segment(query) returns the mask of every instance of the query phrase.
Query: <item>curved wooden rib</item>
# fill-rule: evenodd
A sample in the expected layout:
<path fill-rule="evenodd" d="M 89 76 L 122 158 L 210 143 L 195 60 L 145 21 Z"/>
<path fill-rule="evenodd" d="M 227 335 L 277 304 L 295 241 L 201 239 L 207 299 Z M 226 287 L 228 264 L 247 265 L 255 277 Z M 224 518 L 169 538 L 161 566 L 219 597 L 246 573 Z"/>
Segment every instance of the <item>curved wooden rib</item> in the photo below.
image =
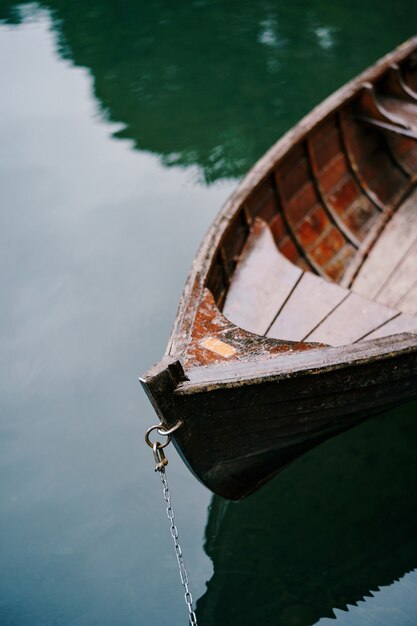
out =
<path fill-rule="evenodd" d="M 359 94 L 352 118 L 347 117 L 345 112 L 340 114 L 345 145 L 353 167 L 363 187 L 367 192 L 379 205 L 382 210 L 398 204 L 404 196 L 405 191 L 409 188 L 410 175 L 393 155 L 385 140 L 385 132 L 392 131 L 396 134 L 404 134 L 409 138 L 417 139 L 417 135 L 414 130 L 410 130 L 409 117 L 409 111 L 405 115 L 403 107 L 410 107 L 415 105 L 386 98 L 384 104 L 388 101 L 385 107 L 381 102 L 381 97 L 377 99 L 372 85 L 365 85 Z M 397 113 L 387 110 L 387 106 L 392 108 Z M 378 129 L 384 131 L 378 134 Z M 354 122 L 355 117 L 357 121 L 356 126 Z M 401 117 L 398 112 L 404 113 Z"/>
<path fill-rule="evenodd" d="M 359 163 L 358 162 L 351 145 L 349 137 L 348 122 L 349 118 L 346 111 L 342 110 L 339 113 L 339 120 L 342 140 L 351 170 L 360 187 L 366 195 L 371 201 L 380 211 L 384 211 L 386 207 L 384 203 L 372 189 L 364 177 Z"/>
<path fill-rule="evenodd" d="M 312 178 L 323 207 L 324 207 L 332 221 L 343 234 L 350 243 L 358 249 L 360 243 L 358 239 L 355 235 L 340 218 L 330 201 L 322 186 L 320 172 L 315 155 L 312 149 L 311 142 L 307 136 L 306 141 L 306 147 Z"/>
<path fill-rule="evenodd" d="M 383 86 L 383 91 L 397 98 L 407 100 L 414 103 L 417 103 L 417 93 L 407 85 L 403 78 L 401 70 L 397 64 L 393 64 L 387 71 L 382 84 Z"/>
<path fill-rule="evenodd" d="M 288 233 L 289 238 L 292 243 L 299 253 L 306 261 L 310 268 L 319 275 L 325 276 L 325 272 L 319 263 L 313 258 L 309 252 L 308 247 L 305 246 L 300 239 L 300 230 L 297 234 L 296 227 L 289 215 L 288 206 L 281 189 L 280 175 L 276 172 L 274 178 L 275 182 L 275 189 L 281 208 L 282 218 Z M 279 246 L 281 250 L 284 248 L 285 243 Z M 285 253 L 284 251 L 285 256 L 289 256 Z"/>
<path fill-rule="evenodd" d="M 415 53 L 413 53 L 407 57 L 403 60 L 398 62 L 399 67 L 400 66 L 403 79 L 404 83 L 413 93 L 417 93 L 417 81 L 416 64 Z"/>
<path fill-rule="evenodd" d="M 417 133 L 413 122 L 415 121 L 412 112 L 410 116 L 409 108 L 414 106 L 414 105 L 395 98 L 384 96 L 377 97 L 374 86 L 370 84 L 364 84 L 363 89 L 358 106 L 358 114 L 359 118 L 368 123 L 376 125 L 383 129 L 407 136 L 417 140 Z"/>

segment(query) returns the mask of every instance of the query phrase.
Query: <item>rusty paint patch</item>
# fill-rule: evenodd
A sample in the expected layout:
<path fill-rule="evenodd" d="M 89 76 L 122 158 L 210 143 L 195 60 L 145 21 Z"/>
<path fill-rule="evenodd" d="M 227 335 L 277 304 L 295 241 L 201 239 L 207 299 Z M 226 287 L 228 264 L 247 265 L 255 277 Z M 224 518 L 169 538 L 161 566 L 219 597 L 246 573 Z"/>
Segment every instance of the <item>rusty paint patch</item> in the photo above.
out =
<path fill-rule="evenodd" d="M 234 347 L 212 336 L 207 336 L 201 341 L 201 345 L 206 348 L 226 358 L 233 356 L 237 351 Z"/>
<path fill-rule="evenodd" d="M 225 363 L 225 357 L 228 362 L 235 361 L 248 361 L 252 359 L 262 359 L 290 352 L 317 348 L 319 344 L 284 341 L 263 337 L 246 331 L 236 326 L 226 319 L 219 310 L 209 289 L 204 289 L 203 296 L 197 308 L 196 316 L 192 327 L 190 340 L 182 354 L 182 360 L 184 368 Z M 230 347 L 236 351 L 227 358 L 217 352 L 209 349 L 204 349 L 204 340 L 209 337 L 216 339 Z"/>

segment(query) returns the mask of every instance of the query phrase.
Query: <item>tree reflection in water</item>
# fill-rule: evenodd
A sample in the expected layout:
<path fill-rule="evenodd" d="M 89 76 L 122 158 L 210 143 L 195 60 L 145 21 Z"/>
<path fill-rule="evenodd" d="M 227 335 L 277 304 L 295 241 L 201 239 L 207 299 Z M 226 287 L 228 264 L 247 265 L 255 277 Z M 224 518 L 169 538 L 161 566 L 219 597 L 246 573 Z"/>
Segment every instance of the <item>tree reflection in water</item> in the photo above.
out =
<path fill-rule="evenodd" d="M 415 27 L 410 15 L 410 2 L 398 0 L 393 11 L 392 3 L 369 0 L 364 9 L 362 0 L 335 3 L 331 0 L 280 2 L 272 0 L 199 0 L 136 2 L 128 0 L 91 0 L 83 3 L 64 0 L 42 0 L 36 5 L 50 10 L 59 41 L 59 52 L 77 65 L 87 67 L 93 76 L 95 94 L 105 116 L 124 125 L 118 136 L 133 139 L 136 148 L 159 154 L 166 165 L 198 166 L 207 183 L 220 178 L 242 176 L 271 144 L 324 97 L 414 32 Z M 0 19 L 19 20 L 18 3 L 0 0 Z"/>

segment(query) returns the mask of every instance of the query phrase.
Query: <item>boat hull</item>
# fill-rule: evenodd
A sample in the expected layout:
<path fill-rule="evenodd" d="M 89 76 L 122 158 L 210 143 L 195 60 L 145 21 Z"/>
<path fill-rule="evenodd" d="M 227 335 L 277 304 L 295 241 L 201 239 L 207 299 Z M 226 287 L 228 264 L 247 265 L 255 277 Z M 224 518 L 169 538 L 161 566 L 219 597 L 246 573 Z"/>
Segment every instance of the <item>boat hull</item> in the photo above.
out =
<path fill-rule="evenodd" d="M 151 399 L 165 396 L 165 407 L 160 416 L 167 425 L 172 424 L 179 416 L 185 425 L 176 432 L 174 439 L 177 449 L 195 475 L 213 492 L 226 498 L 237 500 L 248 495 L 289 463 L 327 439 L 347 430 L 368 418 L 417 397 L 417 352 L 414 335 L 404 335 L 398 338 L 395 351 L 390 351 L 387 339 L 368 342 L 354 348 L 348 346 L 341 355 L 340 349 L 315 350 L 302 356 L 296 354 L 272 359 L 259 371 L 251 364 L 243 363 L 225 368 L 219 367 L 204 371 L 204 383 L 200 382 L 201 371 L 193 378 L 193 372 L 189 372 L 189 380 L 180 380 L 181 369 L 176 361 L 164 362 L 142 381 Z"/>

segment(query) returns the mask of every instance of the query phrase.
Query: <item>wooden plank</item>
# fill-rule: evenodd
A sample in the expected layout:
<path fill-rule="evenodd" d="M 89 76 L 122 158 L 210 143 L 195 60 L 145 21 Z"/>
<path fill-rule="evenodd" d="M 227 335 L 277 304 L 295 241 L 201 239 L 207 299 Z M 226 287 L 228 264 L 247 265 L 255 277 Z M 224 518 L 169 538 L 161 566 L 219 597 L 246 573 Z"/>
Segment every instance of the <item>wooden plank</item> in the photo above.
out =
<path fill-rule="evenodd" d="M 275 173 L 279 176 L 279 185 L 282 199 L 284 203 L 289 202 L 300 190 L 307 182 L 311 182 L 311 179 L 306 155 L 302 145 L 295 145 L 292 149 L 280 164 L 279 172 Z"/>
<path fill-rule="evenodd" d="M 341 285 L 341 282 L 345 273 L 350 266 L 356 254 L 356 250 L 351 244 L 346 244 L 326 265 L 326 275 L 333 281 Z"/>
<path fill-rule="evenodd" d="M 413 67 L 408 63 L 401 68 L 402 72 L 402 76 L 405 84 L 408 90 L 412 93 L 417 95 L 417 77 L 415 67 Z M 409 65 L 409 67 L 406 66 Z"/>
<path fill-rule="evenodd" d="M 396 311 L 383 306 L 356 294 L 350 293 L 347 298 L 328 315 L 318 327 L 305 338 L 311 342 L 319 342 L 334 346 L 346 345 L 357 341 L 396 315 Z"/>
<path fill-rule="evenodd" d="M 415 136 L 417 115 L 416 117 L 417 107 L 414 103 L 388 95 L 377 94 L 374 85 L 368 83 L 364 85 L 364 88 L 361 94 L 358 109 L 359 116 L 365 122 L 373 124 L 382 128 L 386 127 L 394 132 L 402 133 L 405 130 Z"/>
<path fill-rule="evenodd" d="M 398 302 L 398 308 L 405 313 L 413 314 L 417 314 L 417 280 L 412 287 L 403 298 Z"/>
<path fill-rule="evenodd" d="M 403 203 L 387 225 L 374 246 L 371 253 L 363 264 L 352 285 L 352 290 L 369 298 L 374 298 L 385 281 L 388 275 L 401 261 L 405 249 L 408 249 L 415 239 L 417 227 L 417 189 L 415 189 Z"/>
<path fill-rule="evenodd" d="M 357 384 L 365 387 L 370 384 L 368 379 L 363 376 L 363 367 L 369 367 L 372 371 L 371 379 L 373 383 L 379 380 L 385 384 L 395 378 L 405 377 L 409 362 L 402 374 L 398 367 L 391 367 L 392 360 L 405 359 L 408 354 L 414 364 L 417 377 L 417 337 L 400 334 L 394 338 L 382 338 L 372 342 L 361 342 L 343 347 L 328 347 L 299 352 L 293 351 L 266 359 L 259 359 L 222 364 L 221 366 L 193 367 L 186 370 L 187 379 L 176 386 L 175 393 L 179 395 L 197 394 L 210 390 L 222 390 L 253 385 L 253 390 L 259 382 L 271 383 L 280 382 L 277 386 L 271 385 L 267 401 L 284 400 L 281 383 L 290 378 L 298 396 L 307 396 L 313 394 L 310 385 L 314 385 L 318 375 L 325 373 L 327 377 L 322 382 L 317 393 L 321 395 L 330 387 L 333 393 L 346 390 L 347 380 L 340 381 L 340 373 L 345 367 L 349 371 L 355 371 L 356 367 L 362 372 Z M 298 381 L 303 374 L 307 377 L 308 385 L 300 385 Z M 245 397 L 249 404 L 254 405 L 254 399 L 248 392 Z M 220 395 L 215 401 L 226 406 Z M 346 379 L 352 384 L 352 378 Z"/>
<path fill-rule="evenodd" d="M 376 295 L 376 300 L 382 304 L 397 308 L 398 303 L 407 293 L 413 287 L 417 274 L 417 236 L 416 239 L 406 253 L 404 257 L 398 265 L 392 270 Z"/>
<path fill-rule="evenodd" d="M 325 124 L 319 125 L 318 128 L 313 131 L 308 139 L 312 152 L 313 158 L 317 166 L 318 172 L 323 169 L 343 150 L 339 134 L 339 131 L 336 117 L 333 116 L 327 120 Z"/>
<path fill-rule="evenodd" d="M 246 205 L 249 211 L 253 218 L 255 218 L 260 208 L 270 200 L 274 196 L 274 192 L 269 180 L 264 180 L 260 185 L 256 187 L 249 193 L 246 201 Z"/>
<path fill-rule="evenodd" d="M 348 291 L 307 271 L 301 278 L 282 309 L 279 315 L 267 333 L 267 337 L 285 340 L 301 341 L 312 329 L 316 327 L 325 316 L 347 295 Z"/>
<path fill-rule="evenodd" d="M 353 176 L 361 190 L 370 200 L 373 204 L 381 210 L 385 210 L 385 203 L 375 194 L 374 190 L 370 188 L 368 182 L 362 175 L 362 169 L 358 157 L 358 149 L 360 149 L 362 155 L 364 150 L 364 131 L 358 132 L 358 125 L 354 118 L 353 114 L 342 109 L 339 113 L 340 132 L 345 153 L 347 157 L 350 170 Z M 371 142 L 375 140 L 371 132 L 370 136 Z"/>
<path fill-rule="evenodd" d="M 308 138 L 305 142 L 312 174 L 318 195 L 323 206 L 327 212 L 330 218 L 337 226 L 337 227 L 352 244 L 358 247 L 359 243 L 355 235 L 347 228 L 345 223 L 333 206 L 330 199 L 330 192 L 342 182 L 349 174 L 349 170 L 346 161 L 346 156 L 342 150 L 339 137 L 337 132 L 337 139 L 340 150 L 331 160 L 323 159 L 323 167 L 320 168 L 319 161 L 316 156 L 315 147 Z"/>
<path fill-rule="evenodd" d="M 221 300 L 223 294 L 228 286 L 226 281 L 225 270 L 219 253 L 215 259 L 212 266 L 210 275 L 208 281 L 208 287 L 213 294 L 216 300 L 217 301 Z"/>
<path fill-rule="evenodd" d="M 387 70 L 383 83 L 384 92 L 392 96 L 405 100 L 413 102 L 417 102 L 417 94 L 410 89 L 404 81 L 402 74 L 398 65 L 394 64 Z"/>
<path fill-rule="evenodd" d="M 316 267 L 313 261 L 307 255 L 304 247 L 298 239 L 293 227 L 286 215 L 286 203 L 281 192 L 279 178 L 274 172 L 271 177 L 273 181 L 276 196 L 280 207 L 284 225 L 288 234 L 279 244 L 279 250 L 290 260 L 299 264 L 301 260 L 303 266 L 306 262 L 310 268 L 317 273 L 321 275 L 321 268 L 318 266 Z"/>
<path fill-rule="evenodd" d="M 402 169 L 412 178 L 417 170 L 417 150 L 416 141 L 407 137 L 401 136 L 391 133 L 386 133 L 385 137 L 391 153 Z"/>
<path fill-rule="evenodd" d="M 237 326 L 253 333 L 263 335 L 269 328 L 281 306 L 285 301 L 302 274 L 302 270 L 291 263 L 278 251 L 269 228 L 266 223 L 257 218 L 254 222 L 249 236 L 235 271 L 227 294 L 223 311 L 223 315 Z"/>
<path fill-rule="evenodd" d="M 405 126 L 409 129 L 415 132 L 417 131 L 417 104 L 391 97 L 379 96 L 378 99 L 383 108 L 392 118 L 392 119 Z"/>
<path fill-rule="evenodd" d="M 396 317 L 369 334 L 365 337 L 361 340 L 370 340 L 408 332 L 417 333 L 417 317 L 411 315 L 401 314 Z"/>
<path fill-rule="evenodd" d="M 333 226 L 321 236 L 314 247 L 310 249 L 310 256 L 319 264 L 324 268 L 324 272 L 326 273 L 326 267 L 343 247 L 346 241 L 341 232 L 337 228 Z"/>
<path fill-rule="evenodd" d="M 407 187 L 407 183 L 409 176 L 403 172 L 401 168 L 393 165 L 393 157 L 389 155 L 388 150 L 385 151 L 381 150 L 367 160 L 361 163 L 361 172 L 364 178 L 368 181 L 369 186 L 380 199 L 384 203 L 385 207 L 393 205 L 397 197 L 403 193 L 403 189 Z"/>
<path fill-rule="evenodd" d="M 245 211 L 242 209 L 237 212 L 230 224 L 229 229 L 225 236 L 220 249 L 223 264 L 225 268 L 228 277 L 232 274 L 236 264 L 236 260 L 244 246 L 248 233 L 249 228 L 246 220 Z"/>

